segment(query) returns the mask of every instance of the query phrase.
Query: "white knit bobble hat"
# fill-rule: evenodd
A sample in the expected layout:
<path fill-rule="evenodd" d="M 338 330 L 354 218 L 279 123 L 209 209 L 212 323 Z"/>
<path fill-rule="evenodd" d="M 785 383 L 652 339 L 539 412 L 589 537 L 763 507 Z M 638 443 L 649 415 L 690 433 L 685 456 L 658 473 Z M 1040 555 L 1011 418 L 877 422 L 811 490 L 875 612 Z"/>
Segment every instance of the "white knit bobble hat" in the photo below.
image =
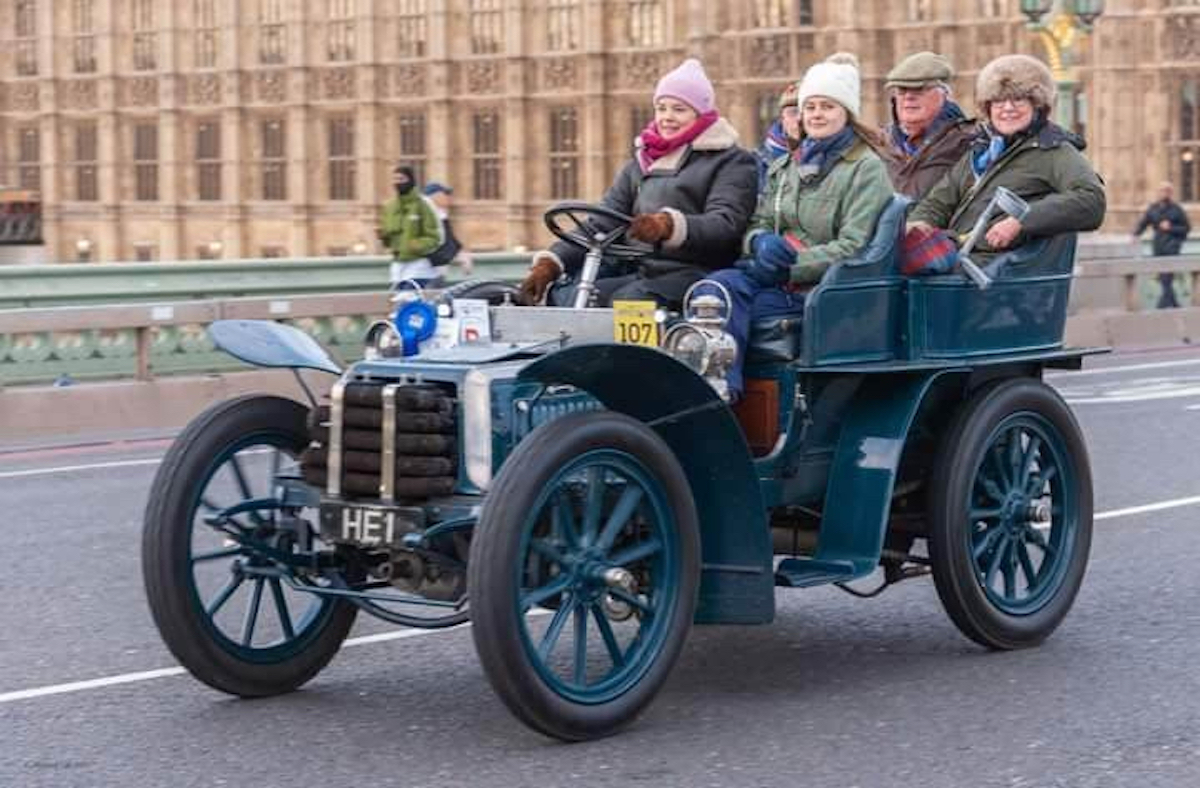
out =
<path fill-rule="evenodd" d="M 801 107 L 808 98 L 815 96 L 827 97 L 842 105 L 855 119 L 861 115 L 861 81 L 857 58 L 851 53 L 836 53 L 825 60 L 815 64 L 808 69 L 800 84 L 797 101 Z"/>

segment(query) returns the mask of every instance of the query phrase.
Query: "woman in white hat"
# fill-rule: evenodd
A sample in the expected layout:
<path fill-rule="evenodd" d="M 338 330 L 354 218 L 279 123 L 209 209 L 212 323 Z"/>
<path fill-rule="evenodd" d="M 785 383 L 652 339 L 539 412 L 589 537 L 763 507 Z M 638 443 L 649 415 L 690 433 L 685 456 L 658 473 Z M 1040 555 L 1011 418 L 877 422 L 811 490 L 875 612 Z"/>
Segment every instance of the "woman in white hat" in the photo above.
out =
<path fill-rule="evenodd" d="M 878 217 L 894 193 L 885 166 L 875 149 L 881 144 L 875 133 L 859 122 L 861 95 L 857 58 L 841 52 L 809 68 L 799 86 L 797 99 L 801 112 L 801 142 L 791 155 L 777 159 L 769 168 L 767 188 L 760 200 L 743 248 L 750 257 L 738 263 L 738 268 L 719 272 L 709 277 L 725 285 L 734 301 L 727 329 L 738 343 L 738 355 L 727 381 L 735 400 L 743 390 L 742 366 L 752 318 L 800 312 L 805 296 L 834 261 L 853 255 L 868 242 Z"/>

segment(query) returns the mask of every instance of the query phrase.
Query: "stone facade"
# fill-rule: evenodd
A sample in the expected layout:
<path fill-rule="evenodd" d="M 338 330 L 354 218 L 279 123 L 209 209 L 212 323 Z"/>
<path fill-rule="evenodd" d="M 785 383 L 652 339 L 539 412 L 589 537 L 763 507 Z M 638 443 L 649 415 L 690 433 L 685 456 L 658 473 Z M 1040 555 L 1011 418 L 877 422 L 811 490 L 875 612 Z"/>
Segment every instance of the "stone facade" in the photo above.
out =
<path fill-rule="evenodd" d="M 995 55 L 1017 51 L 1046 55 L 1012 0 L 757 0 L 741 3 L 694 0 L 188 0 L 4 0 L 0 7 L 0 183 L 42 191 L 48 258 L 60 260 L 182 259 L 200 257 L 309 256 L 379 249 L 373 233 L 378 205 L 389 193 L 388 168 L 399 159 L 456 188 L 456 228 L 475 249 L 533 247 L 546 241 L 540 213 L 558 198 L 596 199 L 605 189 L 649 110 L 649 95 L 658 76 L 687 56 L 700 56 L 717 85 L 719 104 L 753 148 L 778 89 L 828 52 L 852 50 L 863 64 L 866 121 L 884 121 L 883 74 L 908 52 L 929 48 L 948 54 L 961 70 L 955 88 L 968 107 L 977 69 Z M 1189 200 L 1200 200 L 1200 111 L 1200 5 L 1190 0 L 1110 0 L 1093 36 L 1079 45 L 1079 73 L 1090 155 L 1110 186 L 1109 230 L 1126 230 L 1164 177 L 1181 182 Z"/>

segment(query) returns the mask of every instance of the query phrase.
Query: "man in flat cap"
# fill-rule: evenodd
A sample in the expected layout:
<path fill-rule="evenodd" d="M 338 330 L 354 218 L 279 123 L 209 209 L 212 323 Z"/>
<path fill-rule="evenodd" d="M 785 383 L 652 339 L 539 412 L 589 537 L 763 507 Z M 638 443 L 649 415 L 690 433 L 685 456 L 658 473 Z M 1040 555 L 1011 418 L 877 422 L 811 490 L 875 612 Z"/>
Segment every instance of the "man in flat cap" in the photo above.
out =
<path fill-rule="evenodd" d="M 884 129 L 889 148 L 888 168 L 895 190 L 919 201 L 964 154 L 978 131 L 977 121 L 966 117 L 961 108 L 952 100 L 950 83 L 954 76 L 954 71 L 949 61 L 942 55 L 926 51 L 907 56 L 887 74 L 885 86 L 889 93 L 893 122 Z"/>

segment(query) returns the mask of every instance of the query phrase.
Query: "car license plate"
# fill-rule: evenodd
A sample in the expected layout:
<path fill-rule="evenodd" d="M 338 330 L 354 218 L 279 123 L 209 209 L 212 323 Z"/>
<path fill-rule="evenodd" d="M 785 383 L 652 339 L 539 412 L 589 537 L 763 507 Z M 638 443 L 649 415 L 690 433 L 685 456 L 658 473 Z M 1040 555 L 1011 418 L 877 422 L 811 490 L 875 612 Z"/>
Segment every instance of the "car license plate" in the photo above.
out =
<path fill-rule="evenodd" d="M 356 504 L 346 504 L 331 502 L 322 502 L 320 506 L 320 527 L 322 538 L 327 541 L 347 542 L 369 547 L 400 546 L 400 541 L 405 534 L 423 527 L 423 510 L 407 507 L 390 507 Z"/>
<path fill-rule="evenodd" d="M 614 316 L 614 340 L 619 343 L 658 347 L 658 324 L 655 318 L 656 304 L 652 301 L 631 301 L 618 300 L 613 302 Z"/>

